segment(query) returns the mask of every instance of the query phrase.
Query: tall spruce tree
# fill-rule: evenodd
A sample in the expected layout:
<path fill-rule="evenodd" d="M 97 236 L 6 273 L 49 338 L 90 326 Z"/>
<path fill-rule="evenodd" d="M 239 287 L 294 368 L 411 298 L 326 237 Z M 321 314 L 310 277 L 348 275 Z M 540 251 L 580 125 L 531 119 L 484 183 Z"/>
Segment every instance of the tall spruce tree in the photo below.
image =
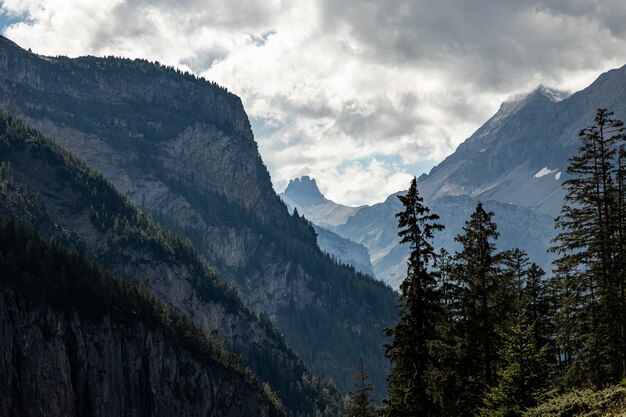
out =
<path fill-rule="evenodd" d="M 364 370 L 363 360 L 359 359 L 357 366 L 357 372 L 355 375 L 355 384 L 354 391 L 350 393 L 344 416 L 347 417 L 377 417 L 378 413 L 370 396 L 373 387 L 369 382 L 368 374 Z"/>
<path fill-rule="evenodd" d="M 437 288 L 434 276 L 429 270 L 435 255 L 431 242 L 434 231 L 443 229 L 442 225 L 435 222 L 440 218 L 425 207 L 417 189 L 416 179 L 414 177 L 407 194 L 398 196 L 403 205 L 403 210 L 397 214 L 400 242 L 409 244 L 410 252 L 406 277 L 400 286 L 401 295 L 400 316 L 399 322 L 393 327 L 384 330 L 392 340 L 386 346 L 386 356 L 392 361 L 392 368 L 388 380 L 389 384 L 388 393 L 383 412 L 387 417 L 434 416 L 438 414 L 433 401 L 427 390 L 427 381 L 425 377 L 432 362 L 429 350 L 432 342 L 437 337 L 436 328 L 437 319 L 441 312 L 440 293 Z"/>
<path fill-rule="evenodd" d="M 438 318 L 436 326 L 437 338 L 431 342 L 430 354 L 432 363 L 426 376 L 429 393 L 435 403 L 438 413 L 442 416 L 458 416 L 463 408 L 463 393 L 465 388 L 458 376 L 462 367 L 464 340 L 459 333 L 459 307 L 460 303 L 459 288 L 454 279 L 454 271 L 455 265 L 452 257 L 445 249 L 441 249 L 436 260 L 435 276 L 437 280 L 437 287 L 441 293 L 441 314 Z"/>
<path fill-rule="evenodd" d="M 582 142 L 578 154 L 570 159 L 567 173 L 572 177 L 564 183 L 566 192 L 565 203 L 555 225 L 562 231 L 556 236 L 554 250 L 559 256 L 556 262 L 556 286 L 561 292 L 562 303 L 557 318 L 562 327 L 559 331 L 561 343 L 566 343 L 567 355 L 571 365 L 568 369 L 566 381 L 570 384 L 599 386 L 616 381 L 626 376 L 625 370 L 626 356 L 624 326 L 626 307 L 624 297 L 624 272 L 621 266 L 623 256 L 621 250 L 622 243 L 623 176 L 622 151 L 618 151 L 624 140 L 623 124 L 620 120 L 612 119 L 612 112 L 598 108 L 594 123 L 580 131 L 579 136 Z"/>
<path fill-rule="evenodd" d="M 555 339 L 556 330 L 554 322 L 555 306 L 552 293 L 552 289 L 545 277 L 545 272 L 536 263 L 531 263 L 526 273 L 524 285 L 521 296 L 529 323 L 534 323 L 535 338 L 538 346 L 548 345 L 548 362 L 555 366 L 559 353 L 557 350 Z"/>
<path fill-rule="evenodd" d="M 495 241 L 498 237 L 497 227 L 492 218 L 495 213 L 485 211 L 480 202 L 463 228 L 464 233 L 456 238 L 462 247 L 455 257 L 454 279 L 458 289 L 457 333 L 462 342 L 461 357 L 459 373 L 460 385 L 458 404 L 458 415 L 473 415 L 481 405 L 484 393 L 495 384 L 499 349 L 502 343 L 499 331 L 507 322 L 511 305 L 507 295 L 511 286 L 511 274 L 507 274 L 502 268 L 503 256 L 496 252 Z"/>

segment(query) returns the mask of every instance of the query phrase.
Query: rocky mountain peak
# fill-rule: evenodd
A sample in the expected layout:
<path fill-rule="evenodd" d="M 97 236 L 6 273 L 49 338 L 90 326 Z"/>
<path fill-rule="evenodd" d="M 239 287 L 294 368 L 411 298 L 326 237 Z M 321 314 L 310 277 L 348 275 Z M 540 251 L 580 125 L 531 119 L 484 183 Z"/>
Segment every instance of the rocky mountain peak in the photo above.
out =
<path fill-rule="evenodd" d="M 538 106 L 547 105 L 552 105 L 561 101 L 569 97 L 570 93 L 550 88 L 541 85 L 529 93 L 517 95 L 503 102 L 498 110 L 473 136 L 483 137 L 496 130 L 502 126 L 512 116 L 517 114 L 527 108 L 531 111 Z"/>
<path fill-rule="evenodd" d="M 322 204 L 328 201 L 320 191 L 318 187 L 315 179 L 308 176 L 301 176 L 303 177 L 291 179 L 283 194 L 299 206 L 304 207 L 309 207 Z"/>
<path fill-rule="evenodd" d="M 572 94 L 540 86 L 529 94 L 516 97 L 502 104 L 498 112 L 464 142 L 440 164 L 432 169 L 428 176 L 423 178 L 420 184 L 424 196 L 432 198 L 447 195 L 465 195 L 528 207 L 553 216 L 557 215 L 562 205 L 563 192 L 561 184 L 564 179 L 561 175 L 566 170 L 568 158 L 575 154 L 579 145 L 578 131 L 592 121 L 597 108 L 607 108 L 615 112 L 615 117 L 624 118 L 626 114 L 624 99 L 626 95 L 626 67 L 604 73 L 593 83 L 582 91 Z"/>
<path fill-rule="evenodd" d="M 559 102 L 571 96 L 571 93 L 564 91 L 559 90 L 550 88 L 541 85 L 536 89 L 534 90 L 532 94 L 546 98 L 554 103 Z"/>

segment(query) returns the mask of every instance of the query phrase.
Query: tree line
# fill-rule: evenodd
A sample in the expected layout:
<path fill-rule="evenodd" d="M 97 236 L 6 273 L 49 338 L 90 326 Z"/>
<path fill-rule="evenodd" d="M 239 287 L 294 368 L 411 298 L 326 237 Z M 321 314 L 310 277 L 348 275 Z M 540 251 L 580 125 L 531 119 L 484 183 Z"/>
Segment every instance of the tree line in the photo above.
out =
<path fill-rule="evenodd" d="M 622 122 L 606 109 L 598 109 L 593 123 L 579 132 L 581 143 L 578 153 L 569 159 L 568 178 L 563 184 L 566 194 L 563 208 L 555 224 L 559 232 L 551 248 L 558 256 L 550 277 L 520 249 L 501 251 L 496 250 L 498 231 L 492 215 L 479 202 L 457 239 L 461 249 L 452 255 L 443 250 L 436 252 L 431 243 L 435 233 L 444 227 L 424 203 L 414 178 L 406 195 L 399 196 L 404 208 L 397 216 L 401 243 L 409 244 L 411 250 L 406 277 L 400 287 L 399 321 L 387 330 L 386 354 L 392 365 L 388 379 L 388 394 L 379 410 L 369 398 L 367 375 L 360 364 L 354 391 L 349 397 L 345 413 L 349 417 L 382 415 L 386 417 L 421 416 L 522 416 L 526 410 L 559 394 L 579 388 L 601 389 L 619 383 L 626 375 L 626 141 Z"/>

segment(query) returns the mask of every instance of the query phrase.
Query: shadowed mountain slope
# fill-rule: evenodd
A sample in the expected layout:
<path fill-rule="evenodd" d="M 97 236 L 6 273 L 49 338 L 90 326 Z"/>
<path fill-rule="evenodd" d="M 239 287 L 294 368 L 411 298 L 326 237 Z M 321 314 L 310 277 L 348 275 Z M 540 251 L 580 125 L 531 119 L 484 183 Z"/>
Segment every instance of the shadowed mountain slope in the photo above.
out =
<path fill-rule="evenodd" d="M 292 217 L 273 190 L 269 175 L 258 153 L 249 122 L 239 98 L 214 84 L 160 65 L 140 60 L 85 57 L 76 59 L 43 57 L 31 54 L 2 37 L 0 41 L 0 105 L 17 115 L 97 170 L 134 203 L 170 229 L 190 239 L 196 249 L 223 278 L 237 283 L 240 296 L 255 310 L 265 314 L 284 332 L 286 340 L 319 375 L 332 377 L 344 392 L 351 388 L 353 362 L 362 356 L 379 395 L 383 393 L 388 365 L 381 346 L 387 341 L 382 330 L 396 319 L 396 295 L 383 284 L 338 265 L 318 249 L 314 230 L 304 219 Z"/>

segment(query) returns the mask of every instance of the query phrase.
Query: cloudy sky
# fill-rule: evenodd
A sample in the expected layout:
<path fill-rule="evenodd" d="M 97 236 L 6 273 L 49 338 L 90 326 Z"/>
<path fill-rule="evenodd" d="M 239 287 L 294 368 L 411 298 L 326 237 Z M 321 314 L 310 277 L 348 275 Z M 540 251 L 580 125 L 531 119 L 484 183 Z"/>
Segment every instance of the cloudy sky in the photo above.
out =
<path fill-rule="evenodd" d="M 421 174 L 440 161 L 496 111 L 503 100 L 541 85 L 573 91 L 585 87 L 603 71 L 626 64 L 626 3 L 622 0 L 553 0 L 535 1 L 505 0 L 340 0 L 3 0 L 0 5 L 2 34 L 36 53 L 51 55 L 111 55 L 146 58 L 192 71 L 221 84 L 241 97 L 250 117 L 262 155 L 278 191 L 282 191 L 290 178 L 302 175 L 315 176 L 323 192 L 330 198 L 346 204 L 374 203 L 407 186 L 411 176 Z"/>

